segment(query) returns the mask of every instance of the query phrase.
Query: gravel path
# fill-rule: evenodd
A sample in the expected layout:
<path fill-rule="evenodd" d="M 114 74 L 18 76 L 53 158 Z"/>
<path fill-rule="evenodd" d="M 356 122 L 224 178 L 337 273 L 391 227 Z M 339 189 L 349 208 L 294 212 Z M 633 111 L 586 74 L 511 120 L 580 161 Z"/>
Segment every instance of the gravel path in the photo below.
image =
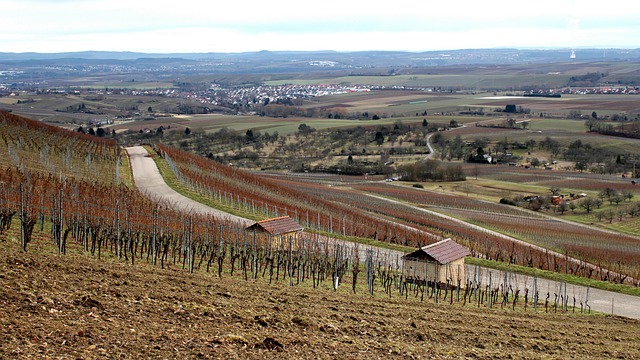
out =
<path fill-rule="evenodd" d="M 152 197 L 166 199 L 183 211 L 203 213 L 226 218 L 237 221 L 244 226 L 253 222 L 252 221 L 217 210 L 187 198 L 170 188 L 164 181 L 155 163 L 143 147 L 137 146 L 127 148 L 133 172 L 134 181 L 140 191 Z M 636 319 L 640 319 L 640 298 L 633 296 L 590 288 L 589 293 L 589 302 L 592 311 L 618 315 Z M 504 282 L 505 273 L 501 271 L 469 265 L 466 265 L 466 273 L 468 277 L 478 279 L 484 285 L 488 285 L 490 276 L 493 284 L 497 280 Z M 540 299 L 544 300 L 546 293 L 550 293 L 550 301 L 554 301 L 554 293 L 564 294 L 564 285 L 560 291 L 561 284 L 555 281 L 538 278 L 537 285 Z M 522 297 L 525 288 L 533 289 L 534 278 L 529 276 L 516 274 L 507 274 L 507 280 L 514 289 L 520 289 Z M 404 254 L 398 251 L 359 245 L 359 249 L 361 262 L 366 259 L 366 249 L 373 249 L 380 256 L 395 260 Z M 573 306 L 573 298 L 575 295 L 577 307 L 582 299 L 583 303 L 588 292 L 586 287 L 568 284 L 566 288 L 566 293 L 569 299 L 569 305 Z M 349 248 L 354 244 L 339 242 Z M 543 307 L 538 311 L 544 311 Z"/>

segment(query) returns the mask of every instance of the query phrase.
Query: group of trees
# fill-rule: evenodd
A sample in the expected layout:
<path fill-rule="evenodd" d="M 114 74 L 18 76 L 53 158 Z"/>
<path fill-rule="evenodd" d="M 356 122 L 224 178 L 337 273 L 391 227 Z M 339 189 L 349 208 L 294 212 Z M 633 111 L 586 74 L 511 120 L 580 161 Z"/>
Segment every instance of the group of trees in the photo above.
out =
<path fill-rule="evenodd" d="M 79 133 L 86 134 L 99 137 L 104 137 L 108 135 L 115 136 L 116 136 L 116 134 L 115 130 L 108 131 L 108 130 L 100 126 L 95 128 L 95 131 L 93 127 L 88 127 L 86 131 L 83 126 L 80 126 L 76 131 Z"/>
<path fill-rule="evenodd" d="M 588 131 L 610 136 L 614 136 L 634 138 L 640 138 L 640 123 L 636 121 L 626 124 L 615 125 L 593 116 L 589 119 L 585 120 L 585 125 Z M 616 114 L 611 117 L 611 121 L 626 122 L 629 118 L 625 115 Z"/>
<path fill-rule="evenodd" d="M 634 161 L 633 156 L 626 154 L 623 156 L 604 149 L 594 147 L 588 143 L 583 143 L 579 138 L 569 144 L 562 154 L 565 159 L 575 163 L 575 169 L 581 172 L 588 170 L 598 173 L 609 174 L 631 171 L 634 165 Z"/>
<path fill-rule="evenodd" d="M 56 109 L 56 111 L 61 112 L 70 112 L 74 113 L 79 112 L 86 112 L 87 109 L 85 104 L 84 103 L 80 103 L 80 104 L 69 105 L 62 109 Z"/>
<path fill-rule="evenodd" d="M 536 148 L 550 153 L 551 158 L 562 159 L 573 162 L 575 170 L 582 172 L 587 171 L 604 174 L 611 174 L 629 172 L 636 168 L 636 173 L 631 176 L 636 177 L 640 171 L 637 162 L 640 158 L 631 154 L 617 154 L 607 149 L 596 147 L 579 139 L 573 141 L 566 145 L 555 139 L 548 136 L 541 140 L 529 139 L 523 143 L 518 141 L 510 141 L 506 138 L 492 144 L 487 138 L 477 138 L 472 142 L 463 142 L 460 136 L 447 140 L 440 134 L 435 134 L 431 139 L 439 148 L 441 159 L 450 158 L 457 158 L 461 153 L 466 161 L 480 163 L 487 162 L 482 155 L 493 155 L 492 162 L 499 161 L 500 157 L 504 158 L 505 154 L 512 154 L 512 149 L 519 149 L 532 151 Z M 533 157 L 528 160 L 533 168 L 543 165 L 539 158 Z"/>
<path fill-rule="evenodd" d="M 527 196 L 517 195 L 510 199 L 501 199 L 501 203 L 512 205 L 525 207 L 535 211 L 539 211 L 549 209 L 562 214 L 570 210 L 573 214 L 576 210 L 581 209 L 588 214 L 593 214 L 598 221 L 605 219 L 611 222 L 617 217 L 620 221 L 627 215 L 634 217 L 640 215 L 640 202 L 633 204 L 630 201 L 635 197 L 632 192 L 625 190 L 619 190 L 609 187 L 600 191 L 596 197 L 587 196 L 585 197 L 574 197 L 574 193 L 568 197 L 560 196 L 560 189 L 556 187 L 551 187 L 551 195 L 541 196 Z M 596 211 L 604 205 L 606 200 L 610 206 L 603 211 Z M 629 202 L 629 206 L 619 206 L 625 202 Z"/>
<path fill-rule="evenodd" d="M 411 164 L 399 166 L 397 171 L 403 180 L 410 181 L 463 181 L 467 179 L 461 166 L 457 165 L 443 165 L 436 160 L 428 159 L 427 160 Z"/>
<path fill-rule="evenodd" d="M 407 154 L 421 154 L 428 153 L 426 137 L 429 130 L 425 124 L 406 124 L 398 121 L 391 125 L 363 126 L 319 130 L 305 123 L 299 124 L 296 132 L 289 135 L 280 135 L 277 131 L 272 133 L 267 132 L 263 133 L 255 129 L 248 129 L 244 133 L 225 128 L 209 133 L 197 129 L 188 132 L 173 131 L 160 133 L 152 131 L 145 136 L 158 139 L 162 143 L 203 155 L 221 162 L 252 168 L 289 169 L 304 171 L 310 170 L 347 172 L 355 174 L 380 173 L 388 159 L 382 159 L 382 155 Z M 372 155 L 381 155 L 380 164 L 368 157 L 363 161 L 358 158 Z M 348 164 L 339 163 L 336 167 L 336 159 L 346 159 L 347 155 L 352 157 L 352 162 Z M 317 163 L 313 168 L 306 164 L 311 162 Z"/>
<path fill-rule="evenodd" d="M 596 85 L 603 78 L 609 75 L 608 73 L 589 72 L 589 73 L 583 75 L 579 75 L 571 76 L 568 82 L 568 86 L 589 86 Z"/>
<path fill-rule="evenodd" d="M 530 113 L 530 109 L 524 108 L 521 106 L 517 106 L 514 104 L 509 104 L 505 106 L 505 107 L 502 111 L 506 113 L 513 113 L 528 114 Z"/>

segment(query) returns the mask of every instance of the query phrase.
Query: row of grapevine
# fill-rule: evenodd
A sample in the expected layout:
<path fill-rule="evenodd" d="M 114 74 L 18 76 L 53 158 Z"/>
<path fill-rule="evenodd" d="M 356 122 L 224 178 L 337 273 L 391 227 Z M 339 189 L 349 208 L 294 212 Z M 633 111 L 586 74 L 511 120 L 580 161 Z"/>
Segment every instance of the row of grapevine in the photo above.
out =
<path fill-rule="evenodd" d="M 621 283 L 632 281 L 635 285 L 640 277 L 640 265 L 639 240 L 635 237 L 603 231 L 552 219 L 531 217 L 519 209 L 498 204 L 493 207 L 489 206 L 485 211 L 478 211 L 482 204 L 470 205 L 474 200 L 452 201 L 453 195 L 442 195 L 411 189 L 399 189 L 395 186 L 373 185 L 363 185 L 355 187 L 369 193 L 378 194 L 417 204 L 477 225 L 506 234 L 549 249 L 577 258 L 578 262 L 553 261 L 553 266 L 546 260 L 550 255 L 519 246 L 504 244 L 504 239 L 485 234 L 480 230 L 467 229 L 458 222 L 448 221 L 444 218 L 438 218 L 437 223 L 431 226 L 450 231 L 471 248 L 477 248 L 471 239 L 487 239 L 493 244 L 502 244 L 497 247 L 501 253 L 496 254 L 491 258 L 498 259 L 503 258 L 507 250 L 518 246 L 521 251 L 509 253 L 509 262 L 513 264 L 514 258 L 519 265 L 533 266 L 552 271 L 562 271 L 582 276 Z M 531 252 L 538 252 L 538 261 L 532 260 Z M 463 233 L 475 232 L 477 234 L 468 236 Z M 423 218 L 422 223 L 426 224 L 429 220 Z"/>
<path fill-rule="evenodd" d="M 235 276 L 248 281 L 280 282 L 292 286 L 308 283 L 314 288 L 331 286 L 335 291 L 341 286 L 349 286 L 353 293 L 365 291 L 370 294 L 468 306 L 480 306 L 541 311 L 543 304 L 546 311 L 576 311 L 576 294 L 573 295 L 574 310 L 568 309 L 569 295 L 554 288 L 555 303 L 549 302 L 550 291 L 543 303 L 544 291 L 533 286 L 531 293 L 527 287 L 523 294 L 508 272 L 502 277 L 484 280 L 477 269 L 465 279 L 456 281 L 452 271 L 445 283 L 435 282 L 436 274 L 415 274 L 405 270 L 399 253 L 337 241 L 309 231 L 297 237 L 274 237 L 230 225 L 213 218 L 172 212 L 170 204 L 155 203 L 125 188 L 104 187 L 89 183 L 72 181 L 60 182 L 54 177 L 21 172 L 13 168 L 6 168 L 0 177 L 0 242 L 11 234 L 20 233 L 23 249 L 27 250 L 33 232 L 49 232 L 49 237 L 60 253 L 64 254 L 70 249 L 85 252 L 100 259 L 108 252 L 114 258 L 131 263 L 142 262 L 161 267 L 180 267 L 188 272 L 202 271 L 211 272 L 219 276 Z M 578 296 L 581 311 L 588 311 L 588 293 L 586 298 Z"/>
<path fill-rule="evenodd" d="M 423 231 L 416 231 L 408 226 L 383 219 L 378 216 L 361 211 L 349 205 L 334 201 L 327 196 L 317 196 L 302 192 L 294 187 L 281 185 L 259 176 L 205 159 L 198 156 L 168 147 L 158 146 L 158 150 L 167 161 L 181 183 L 209 199 L 217 205 L 234 209 L 257 218 L 274 216 L 289 215 L 308 227 L 331 233 L 361 237 L 413 246 L 417 244 L 428 244 L 434 242 L 437 237 Z M 340 194 L 348 198 L 354 194 Z"/>
<path fill-rule="evenodd" d="M 593 259 L 583 252 L 578 254 L 578 259 L 568 258 L 568 252 L 574 253 L 575 248 L 566 247 L 558 254 L 525 244 L 515 242 L 483 230 L 441 217 L 430 216 L 410 206 L 369 196 L 359 192 L 275 177 L 261 178 L 251 174 L 168 148 L 160 149 L 185 184 L 218 202 L 249 212 L 273 208 L 274 212 L 283 209 L 285 214 L 295 217 L 308 227 L 315 227 L 331 233 L 341 233 L 409 246 L 423 246 L 445 237 L 450 237 L 470 248 L 474 256 L 547 270 L 618 282 L 633 281 L 637 278 L 634 268 L 623 267 L 617 262 L 602 259 L 592 265 L 586 261 Z M 475 213 L 482 214 L 479 210 L 487 204 L 468 199 L 456 200 L 455 196 L 432 194 L 411 189 L 407 190 L 380 184 L 352 185 L 356 189 L 412 201 L 431 201 L 441 206 L 445 205 Z M 514 217 L 506 211 L 514 208 L 495 204 L 489 210 L 505 217 Z M 228 176 L 235 180 L 246 178 L 244 187 L 242 180 L 231 185 Z M 331 209 L 328 216 L 322 213 Z M 361 215 L 345 216 L 344 213 Z"/>
<path fill-rule="evenodd" d="M 72 177 L 88 180 L 98 180 L 105 183 L 118 183 L 119 179 L 114 171 L 115 165 L 119 163 L 120 157 L 119 148 L 113 139 L 104 139 L 63 129 L 40 122 L 24 118 L 8 112 L 0 111 L 0 138 L 4 144 L 0 148 L 0 158 L 9 160 L 4 166 L 12 166 L 33 172 L 38 172 L 55 175 L 59 177 Z"/>

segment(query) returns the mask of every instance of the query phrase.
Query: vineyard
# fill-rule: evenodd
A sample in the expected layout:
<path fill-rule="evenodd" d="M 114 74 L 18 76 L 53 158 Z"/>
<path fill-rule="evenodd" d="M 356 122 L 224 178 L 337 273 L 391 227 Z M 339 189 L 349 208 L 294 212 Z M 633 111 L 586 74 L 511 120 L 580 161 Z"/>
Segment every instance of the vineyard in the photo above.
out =
<path fill-rule="evenodd" d="M 362 271 L 370 295 L 378 287 L 391 296 L 392 286 L 402 296 L 412 293 L 423 301 L 427 298 L 453 301 L 454 293 L 446 294 L 456 288 L 456 301 L 471 301 L 468 294 L 460 294 L 461 283 L 438 284 L 434 281 L 408 282 L 399 253 L 376 251 L 348 243 L 332 240 L 314 230 L 309 230 L 298 238 L 275 238 L 262 233 L 250 232 L 214 217 L 181 213 L 173 210 L 171 204 L 149 199 L 123 185 L 88 181 L 79 173 L 73 177 L 55 176 L 35 165 L 36 171 L 29 171 L 30 157 L 22 156 L 25 161 L 21 167 L 6 167 L 0 176 L 0 237 L 4 239 L 19 238 L 22 249 L 27 252 L 34 235 L 48 233 L 51 241 L 59 253 L 66 254 L 68 247 L 76 248 L 100 259 L 106 256 L 131 263 L 142 262 L 163 268 L 180 266 L 190 272 L 217 272 L 218 276 L 239 271 L 245 279 L 268 278 L 269 282 L 288 282 L 290 286 L 310 281 L 315 288 L 327 280 L 336 289 L 346 274 L 350 274 L 353 292 L 357 290 L 358 274 Z M 384 201 L 349 190 L 336 189 L 326 192 L 326 187 L 308 183 L 275 185 L 279 180 L 266 181 L 253 175 L 168 148 L 159 149 L 183 179 L 187 173 L 203 182 L 191 184 L 196 188 L 211 191 L 217 189 L 211 196 L 219 201 L 234 202 L 237 207 L 269 215 L 285 212 L 311 225 L 330 233 L 340 233 L 344 236 L 372 237 L 377 240 L 413 246 L 431 243 L 451 233 L 459 234 L 444 225 L 424 222 L 424 217 L 402 204 L 391 205 Z M 4 128 L 28 129 L 21 131 L 10 131 L 17 140 L 26 138 L 32 124 L 26 119 L 12 118 L 2 124 Z M 53 135 L 40 137 L 67 149 L 78 141 L 73 135 Z M 87 174 L 117 159 L 117 148 L 107 148 L 108 143 L 102 143 L 112 156 L 85 168 Z M 473 301 L 485 301 L 480 280 L 467 280 L 465 291 L 475 288 Z M 95 145 L 75 149 L 75 157 L 89 157 L 95 150 Z M 501 297 L 517 296 L 504 285 Z M 493 299 L 498 290 L 486 289 L 488 299 Z M 484 251 L 486 257 L 496 256 L 486 245 Z M 42 147 L 33 136 L 30 147 Z M 66 153 L 57 151 L 53 155 L 64 158 Z M 235 192 L 222 193 L 219 189 L 229 189 Z M 553 259 L 556 266 L 563 259 Z M 532 297 L 533 304 L 537 304 L 537 297 Z M 490 246 L 499 248 L 494 240 Z"/>
<path fill-rule="evenodd" d="M 344 242 L 337 242 L 311 229 L 295 239 L 272 237 L 262 233 L 250 232 L 214 217 L 176 212 L 169 203 L 147 198 L 121 184 L 85 180 L 85 176 L 117 159 L 117 147 L 107 142 L 97 142 L 110 152 L 74 176 L 66 177 L 48 173 L 31 160 L 25 147 L 22 166 L 5 167 L 0 176 L 0 240 L 18 239 L 23 251 L 28 251 L 34 235 L 48 234 L 51 243 L 60 254 L 66 254 L 69 247 L 98 258 L 111 258 L 130 263 L 142 262 L 163 268 L 179 266 L 192 273 L 198 271 L 217 272 L 218 276 L 239 271 L 245 279 L 268 278 L 269 282 L 287 282 L 291 286 L 310 281 L 315 288 L 327 280 L 335 289 L 349 273 L 353 292 L 357 290 L 358 274 L 364 271 L 368 292 L 373 295 L 377 288 L 391 296 L 393 286 L 401 297 L 411 293 L 423 300 L 430 298 L 452 301 L 456 289 L 456 301 L 471 301 L 468 294 L 460 294 L 461 283 L 438 284 L 434 281 L 408 282 L 399 253 L 376 251 Z M 217 166 L 206 173 L 223 174 L 215 185 L 238 183 L 229 179 L 242 180 L 253 188 L 259 188 L 263 198 L 240 197 L 237 193 L 217 194 L 218 201 L 242 200 L 244 208 L 263 210 L 267 215 L 272 211 L 265 201 L 270 197 L 286 199 L 280 205 L 299 205 L 293 209 L 275 206 L 273 211 L 306 216 L 308 225 L 317 219 L 326 231 L 353 236 L 374 236 L 390 242 L 412 239 L 412 245 L 434 242 L 442 237 L 406 225 L 394 223 L 405 209 L 386 206 L 387 211 L 379 211 L 385 204 L 370 202 L 372 198 L 350 191 L 338 190 L 330 197 L 321 191 L 312 197 L 289 186 L 278 186 L 246 173 L 207 161 L 200 165 Z M 77 133 L 53 132 L 51 136 L 31 137 L 29 148 L 43 148 L 37 139 L 44 139 L 67 149 L 81 141 L 92 142 Z M 4 117 L 3 127 L 17 139 L 25 139 L 33 130 L 42 132 L 29 120 L 9 115 Z M 163 147 L 163 152 L 174 168 L 181 155 L 191 163 L 189 174 L 205 173 L 201 168 L 194 166 L 195 157 Z M 492 300 L 497 289 L 482 290 L 480 279 L 468 280 L 465 292 L 475 287 L 473 301 L 485 302 L 482 291 L 489 291 L 486 296 Z M 75 157 L 90 157 L 97 147 L 86 144 L 75 149 Z M 370 212 L 364 213 L 355 210 L 362 202 L 369 200 Z M 68 151 L 53 151 L 52 161 L 67 157 Z M 420 224 L 417 219 L 406 216 L 405 224 Z M 502 296 L 516 296 L 503 286 Z M 377 219 L 378 213 L 394 221 Z M 309 215 L 314 205 L 321 209 Z M 321 188 L 308 183 L 307 188 Z M 341 204 L 337 199 L 350 199 Z M 256 192 L 244 192 L 248 197 Z M 117 168 L 116 160 L 110 165 Z M 537 298 L 531 300 L 537 305 Z M 211 182 L 210 178 L 200 177 Z"/>
<path fill-rule="evenodd" d="M 2 166 L 12 166 L 19 169 L 60 177 L 72 177 L 78 179 L 97 181 L 108 184 L 116 184 L 120 183 L 119 167 L 121 162 L 119 149 L 114 139 L 105 139 L 81 133 L 73 132 L 36 121 L 32 121 L 0 110 L 0 138 L 4 144 L 0 148 L 0 157 L 6 161 Z"/>
<path fill-rule="evenodd" d="M 600 231 L 590 231 L 583 227 L 548 219 L 541 214 L 518 208 L 461 197 L 381 184 L 352 185 L 353 190 L 337 190 L 301 182 L 277 179 L 281 186 L 296 187 L 304 192 L 347 204 L 365 211 L 369 211 L 441 237 L 452 237 L 469 248 L 474 256 L 542 269 L 579 275 L 585 277 L 618 282 L 627 282 L 629 276 L 637 279 L 638 271 L 633 237 Z M 551 250 L 558 249 L 560 253 L 575 256 L 577 260 L 568 262 L 565 256 L 554 255 L 549 252 L 496 235 L 487 230 L 493 230 L 546 247 Z M 483 226 L 486 230 L 444 216 L 434 216 L 409 204 L 417 204 Z M 376 194 L 409 202 L 390 201 L 370 194 Z M 555 224 L 552 233 L 546 233 L 546 224 Z M 602 243 L 602 237 L 611 238 L 612 242 Z M 602 248 L 610 250 L 605 254 L 600 253 Z M 490 219 L 482 222 L 478 218 Z M 586 241 L 581 234 L 587 234 Z M 539 234 L 535 238 L 530 234 Z M 588 265 L 588 261 L 596 266 Z"/>
<path fill-rule="evenodd" d="M 132 263 L 141 262 L 164 268 L 180 267 L 189 272 L 211 272 L 220 277 L 238 275 L 246 281 L 260 279 L 269 283 L 282 283 L 294 286 L 310 283 L 313 288 L 329 285 L 335 290 L 346 281 L 354 292 L 365 291 L 371 295 L 379 293 L 424 301 L 504 307 L 515 309 L 516 305 L 535 310 L 542 305 L 542 298 L 535 286 L 521 295 L 520 290 L 508 285 L 512 276 L 505 273 L 504 282 L 500 278 L 485 284 L 479 276 L 468 277 L 465 284 L 450 282 L 442 283 L 434 281 L 436 274 L 407 274 L 398 252 L 363 249 L 351 243 L 337 242 L 325 236 L 308 232 L 297 238 L 275 237 L 231 226 L 213 218 L 173 212 L 169 204 L 155 203 L 124 187 L 102 186 L 71 180 L 62 181 L 34 173 L 23 173 L 8 167 L 0 179 L 0 208 L 4 241 L 19 238 L 22 249 L 26 252 L 34 234 L 48 234 L 50 242 L 60 254 L 66 254 L 69 248 L 75 252 L 86 252 L 98 259 L 107 258 Z M 556 289 L 554 302 L 549 302 L 549 291 L 544 302 L 544 312 L 576 311 L 576 293 L 571 306 L 566 292 Z M 577 298 L 581 311 L 588 311 L 588 295 Z M 12 226 L 15 214 L 19 221 L 17 228 Z M 359 279 L 366 287 L 358 286 Z"/>
<path fill-rule="evenodd" d="M 0 357 L 56 356 L 63 353 L 81 357 L 104 356 L 108 353 L 166 357 L 177 355 L 267 357 L 277 353 L 294 355 L 363 349 L 353 342 L 369 341 L 368 350 L 377 355 L 423 354 L 425 344 L 442 343 L 429 323 L 441 313 L 450 320 L 449 307 L 465 318 L 495 318 L 497 308 L 508 313 L 508 320 L 537 312 L 541 323 L 571 319 L 570 314 L 591 313 L 590 293 L 560 284 L 550 286 L 524 280 L 509 270 L 487 273 L 479 267 L 467 267 L 465 280 L 453 281 L 452 272 L 442 282 L 436 273 L 419 274 L 404 268 L 403 253 L 335 239 L 330 234 L 417 246 L 432 243 L 449 235 L 476 237 L 457 223 L 431 219 L 410 206 L 373 197 L 352 188 L 334 187 L 280 177 L 259 177 L 167 148 L 159 149 L 181 180 L 214 201 L 256 218 L 290 214 L 308 229 L 297 237 L 277 237 L 243 228 L 215 217 L 176 211 L 172 203 L 148 198 L 121 182 L 117 146 L 98 139 L 97 145 L 75 133 L 30 135 L 35 125 L 23 118 L 2 118 L 0 126 L 7 134 L 7 149 L 20 142 L 19 162 L 6 157 L 0 170 L 0 290 Z M 504 250 L 527 252 L 487 235 L 481 241 L 469 242 L 476 256 L 501 258 Z M 504 354 L 505 346 L 515 354 L 523 354 L 522 343 L 494 346 L 483 340 L 484 348 L 469 352 L 467 345 L 456 348 L 456 354 Z M 524 351 L 531 356 L 548 353 L 561 339 L 543 338 Z M 597 326 L 617 326 L 632 339 L 635 323 L 605 319 Z M 632 355 L 636 352 L 626 338 L 610 347 L 618 354 Z M 55 144 L 46 162 L 32 150 L 45 147 L 38 139 Z M 410 323 L 386 319 L 390 312 L 414 319 Z M 64 167 L 52 174 L 45 166 L 47 161 Z M 326 349 L 327 339 L 342 336 L 332 349 Z M 562 267 L 562 257 L 546 257 L 554 266 Z M 478 337 L 466 339 L 471 326 L 458 341 L 477 343 Z M 426 311 L 434 314 L 418 318 L 411 314 Z M 400 328 L 406 336 L 388 338 Z M 335 315 L 353 311 L 341 321 Z M 451 347 L 433 352 L 452 354 Z M 582 337 L 575 337 L 570 343 L 583 343 Z M 314 310 L 306 316 L 300 306 Z"/>
<path fill-rule="evenodd" d="M 572 192 L 591 191 L 597 192 L 609 188 L 614 188 L 619 191 L 625 190 L 630 191 L 638 189 L 630 180 L 618 177 L 614 179 L 612 176 L 589 173 L 571 172 L 569 176 L 566 172 L 538 169 L 527 169 L 523 167 L 510 167 L 502 165 L 465 165 L 465 171 L 470 174 L 475 173 L 482 178 L 511 183 L 521 183 L 537 185 L 547 187 L 558 187 L 562 189 L 572 189 Z"/>
<path fill-rule="evenodd" d="M 249 217 L 263 218 L 288 215 L 296 219 L 307 228 L 312 228 L 322 232 L 340 234 L 411 246 L 433 243 L 437 237 L 431 234 L 417 231 L 406 226 L 389 221 L 383 221 L 376 215 L 360 211 L 349 205 L 334 201 L 323 194 L 319 196 L 302 192 L 294 187 L 282 186 L 268 179 L 182 151 L 158 144 L 158 151 L 168 163 L 180 182 L 210 200 L 214 206 L 222 206 Z M 339 198 L 346 196 L 337 190 Z"/>
<path fill-rule="evenodd" d="M 238 169 L 214 163 L 190 154 L 160 146 L 159 151 L 167 159 L 179 181 L 216 203 L 251 214 L 277 215 L 284 214 L 294 217 L 309 228 L 315 228 L 327 232 L 413 247 L 426 245 L 446 237 L 451 237 L 470 248 L 474 256 L 531 267 L 620 283 L 629 282 L 636 278 L 635 267 L 622 266 L 618 259 L 604 259 L 589 265 L 584 254 L 576 260 L 566 258 L 569 250 L 557 254 L 508 239 L 454 220 L 441 217 L 425 216 L 425 212 L 408 205 L 370 196 L 366 192 L 375 193 L 382 189 L 403 194 L 404 190 L 382 185 L 353 185 L 354 190 L 329 186 L 287 177 L 261 177 L 243 172 L 237 176 Z M 442 206 L 448 205 L 456 208 L 481 210 L 487 207 L 490 213 L 507 214 L 514 211 L 512 207 L 453 196 L 429 194 L 428 202 Z M 409 190 L 405 195 L 415 200 L 429 193 Z M 537 214 L 516 208 L 523 214 Z M 257 193 L 245 189 L 263 189 Z M 580 248 L 572 247 L 571 254 Z M 321 209 L 330 209 L 323 213 Z M 236 191 L 243 191 L 241 196 Z"/>
<path fill-rule="evenodd" d="M 24 252 L 31 251 L 32 247 L 53 248 L 61 255 L 83 253 L 104 261 L 114 261 L 152 266 L 162 269 L 180 268 L 190 273 L 210 273 L 220 278 L 228 276 L 254 281 L 291 286 L 338 289 L 347 286 L 351 292 L 408 300 L 482 307 L 495 307 L 550 312 L 589 311 L 589 295 L 566 292 L 568 288 L 540 289 L 535 282 L 524 289 L 513 285 L 513 274 L 508 273 L 486 280 L 477 269 L 456 283 L 451 275 L 446 282 L 436 281 L 436 274 L 414 274 L 404 268 L 401 252 L 370 247 L 331 238 L 327 234 L 365 238 L 413 247 L 429 244 L 446 237 L 453 237 L 470 248 L 474 256 L 586 276 L 604 276 L 598 272 L 586 274 L 587 270 L 558 256 L 506 240 L 455 221 L 427 216 L 415 207 L 369 195 L 393 187 L 355 184 L 350 188 L 333 187 L 281 177 L 260 177 L 170 148 L 162 147 L 158 149 L 180 180 L 212 199 L 243 212 L 261 216 L 292 215 L 308 229 L 297 237 L 276 237 L 242 228 L 233 223 L 210 216 L 178 212 L 170 203 L 148 198 L 116 181 L 90 181 L 85 178 L 103 168 L 119 166 L 117 146 L 99 140 L 104 156 L 70 177 L 49 173 L 24 152 L 21 156 L 21 166 L 5 166 L 0 175 L 0 241 L 6 244 L 19 243 Z M 1 124 L 17 139 L 28 138 L 30 120 L 13 118 Z M 67 149 L 78 142 L 74 133 L 40 137 Z M 75 148 L 75 158 L 86 158 L 98 148 L 87 144 Z M 441 205 L 452 200 L 459 209 L 477 205 L 461 200 L 443 197 L 433 203 Z M 64 151 L 51 152 L 54 163 L 67 156 Z M 34 136 L 29 147 L 43 147 Z M 414 200 L 419 199 L 415 194 L 409 194 Z M 495 213 L 503 208 L 495 205 Z"/>
<path fill-rule="evenodd" d="M 635 284 L 640 274 L 637 258 L 634 248 L 635 238 L 604 232 L 590 232 L 579 226 L 547 220 L 542 214 L 508 206 L 476 200 L 470 198 L 376 184 L 352 184 L 351 188 L 327 185 L 324 179 L 317 183 L 293 177 L 270 176 L 260 177 L 171 148 L 160 146 L 158 150 L 169 163 L 171 168 L 180 182 L 217 204 L 229 207 L 253 216 L 277 216 L 283 214 L 292 216 L 307 227 L 331 233 L 413 247 L 426 245 L 450 236 L 469 248 L 474 256 L 557 272 L 563 272 L 600 280 Z M 455 211 L 451 215 L 555 251 L 555 253 L 509 239 L 446 217 L 426 216 L 425 212 L 403 203 L 390 201 L 367 194 L 376 194 L 437 208 L 440 212 Z M 554 224 L 553 232 L 548 234 L 544 231 L 546 224 Z M 603 245 L 599 245 L 603 236 L 613 240 Z M 601 249 L 608 250 L 603 256 Z"/>
<path fill-rule="evenodd" d="M 579 267 L 581 275 L 619 282 L 624 282 L 626 277 L 640 278 L 640 254 L 639 250 L 640 238 L 601 230 L 548 218 L 540 214 L 506 205 L 489 203 L 460 196 L 441 194 L 413 189 L 376 184 L 374 185 L 359 185 L 354 187 L 367 193 L 381 195 L 397 199 L 428 208 L 453 217 L 553 250 L 570 255 L 584 262 L 588 262 L 620 274 L 616 279 L 611 279 L 611 273 L 605 271 L 598 273 L 597 268 Z M 531 256 L 522 256 L 528 252 L 525 246 L 521 252 L 509 255 L 516 258 L 516 263 L 527 266 L 535 266 L 549 270 L 575 272 L 569 264 L 543 265 L 544 257 L 532 262 Z M 476 248 L 471 241 L 464 241 L 470 248 Z M 481 231 L 475 238 L 484 238 Z M 463 231 L 456 230 L 460 235 Z M 527 259 L 523 262 L 519 259 Z"/>

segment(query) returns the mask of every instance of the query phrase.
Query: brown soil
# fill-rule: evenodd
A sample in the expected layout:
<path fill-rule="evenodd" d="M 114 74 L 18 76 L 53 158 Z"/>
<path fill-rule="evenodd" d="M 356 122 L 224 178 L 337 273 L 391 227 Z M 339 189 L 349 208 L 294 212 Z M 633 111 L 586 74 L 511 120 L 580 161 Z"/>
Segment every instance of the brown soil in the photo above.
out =
<path fill-rule="evenodd" d="M 288 282 L 269 285 L 264 280 L 246 281 L 236 273 L 233 277 L 227 274 L 221 278 L 202 272 L 190 274 L 177 267 L 165 270 L 140 262 L 134 265 L 115 260 L 99 260 L 83 254 L 58 255 L 46 249 L 50 240 L 38 240 L 30 245 L 30 252 L 24 254 L 15 240 L 0 241 L 0 359 L 29 358 L 261 358 L 336 358 L 531 358 L 640 358 L 640 322 L 619 317 L 524 313 L 516 311 L 434 303 L 379 295 L 373 298 L 365 294 L 365 289 L 354 296 L 346 283 L 337 292 L 327 289 L 314 289 L 306 285 L 288 287 Z"/>

